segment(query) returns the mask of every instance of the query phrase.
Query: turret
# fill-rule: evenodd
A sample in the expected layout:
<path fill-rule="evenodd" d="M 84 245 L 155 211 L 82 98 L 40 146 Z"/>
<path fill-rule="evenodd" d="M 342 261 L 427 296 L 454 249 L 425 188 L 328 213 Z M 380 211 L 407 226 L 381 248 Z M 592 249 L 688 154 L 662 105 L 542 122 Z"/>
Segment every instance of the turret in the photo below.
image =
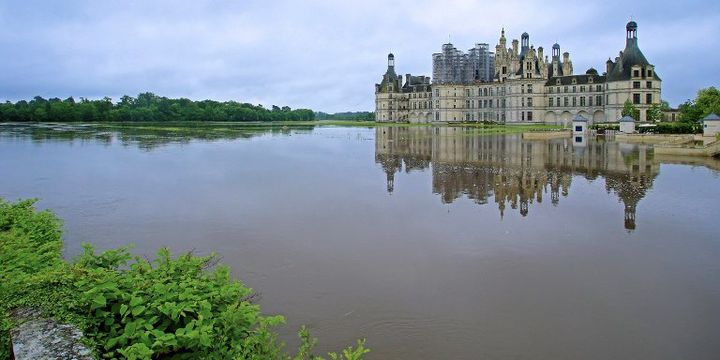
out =
<path fill-rule="evenodd" d="M 637 24 L 635 21 L 631 21 L 627 23 L 626 28 L 626 37 L 628 44 L 632 41 L 636 41 L 637 39 Z"/>
<path fill-rule="evenodd" d="M 389 53 L 388 56 L 388 70 L 393 69 L 394 71 L 394 55 L 391 53 Z"/>
<path fill-rule="evenodd" d="M 526 54 L 529 49 L 529 34 L 525 31 L 521 36 L 521 51 L 520 55 L 521 57 L 526 55 Z"/>
<path fill-rule="evenodd" d="M 512 42 L 512 51 L 515 56 L 519 55 L 518 54 L 518 46 L 519 44 L 517 39 L 514 39 Z"/>
<path fill-rule="evenodd" d="M 552 48 L 552 57 L 551 72 L 550 76 L 561 76 L 560 71 L 561 71 L 560 64 L 560 45 L 556 43 L 555 43 Z"/>

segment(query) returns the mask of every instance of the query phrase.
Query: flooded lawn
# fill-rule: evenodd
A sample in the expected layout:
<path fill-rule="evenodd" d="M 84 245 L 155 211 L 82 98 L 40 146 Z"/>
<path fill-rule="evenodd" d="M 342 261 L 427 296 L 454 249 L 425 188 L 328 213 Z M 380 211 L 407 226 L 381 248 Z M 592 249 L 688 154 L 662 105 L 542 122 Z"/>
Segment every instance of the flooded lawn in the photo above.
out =
<path fill-rule="evenodd" d="M 720 160 L 654 156 L 652 146 L 626 144 L 586 137 L 524 142 L 521 135 L 482 135 L 482 130 L 453 127 L 376 127 L 233 128 L 220 131 L 150 130 L 50 124 L 31 126 L 0 124 L 0 196 L 10 199 L 39 197 L 39 207 L 54 209 L 65 222 L 66 257 L 77 255 L 84 241 L 107 249 L 133 243 L 137 254 L 151 256 L 158 247 L 167 246 L 176 251 L 217 252 L 239 278 L 260 293 L 264 312 L 285 314 L 289 323 L 279 330 L 290 347 L 295 345 L 294 333 L 305 323 L 320 340 L 318 350 L 333 350 L 366 336 L 373 359 L 717 359 L 720 349 Z"/>

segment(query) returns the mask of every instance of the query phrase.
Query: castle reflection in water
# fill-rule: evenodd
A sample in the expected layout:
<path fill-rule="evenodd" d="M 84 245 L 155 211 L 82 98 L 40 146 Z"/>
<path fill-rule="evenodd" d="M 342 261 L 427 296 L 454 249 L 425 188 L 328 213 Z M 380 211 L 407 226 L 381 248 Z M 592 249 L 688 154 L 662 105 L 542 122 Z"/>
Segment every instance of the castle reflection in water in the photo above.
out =
<path fill-rule="evenodd" d="M 531 203 L 544 201 L 549 191 L 551 202 L 556 205 L 569 193 L 573 176 L 582 176 L 590 180 L 604 178 L 607 193 L 615 193 L 624 204 L 624 227 L 629 230 L 635 229 L 636 206 L 650 188 L 659 171 L 659 166 L 653 159 L 652 151 L 646 147 L 596 139 L 586 136 L 547 140 L 523 140 L 521 135 L 476 135 L 479 129 L 456 127 L 378 127 L 376 131 L 375 162 L 381 165 L 387 176 L 387 192 L 393 193 L 395 172 L 432 169 L 432 191 L 441 196 L 443 203 L 450 203 L 464 195 L 480 204 L 487 204 L 492 197 L 502 217 L 509 206 L 524 216 L 528 215 Z"/>

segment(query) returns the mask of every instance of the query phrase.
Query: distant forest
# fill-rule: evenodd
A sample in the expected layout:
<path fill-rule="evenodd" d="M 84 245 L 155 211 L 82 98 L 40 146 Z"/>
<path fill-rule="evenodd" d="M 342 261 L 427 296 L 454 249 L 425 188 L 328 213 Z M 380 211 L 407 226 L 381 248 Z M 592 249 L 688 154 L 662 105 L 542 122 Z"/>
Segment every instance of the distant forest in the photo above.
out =
<path fill-rule="evenodd" d="M 315 113 L 308 109 L 292 109 L 286 106 L 280 107 L 273 105 L 269 110 L 262 106 L 232 101 L 221 102 L 209 100 L 195 101 L 183 98 L 175 99 L 159 96 L 148 92 L 140 94 L 135 98 L 127 95 L 120 98 L 119 102 L 114 102 L 108 97 L 98 100 L 81 99 L 77 102 L 72 96 L 64 100 L 57 98 L 45 99 L 37 95 L 30 101 L 22 100 L 15 103 L 10 102 L 0 103 L 0 122 L 96 122 L 115 121 L 130 122 L 153 121 L 235 121 L 239 122 L 250 121 L 310 121 L 315 119 Z"/>
<path fill-rule="evenodd" d="M 321 112 L 317 112 L 314 117 L 318 120 L 346 120 L 369 121 L 375 121 L 374 112 L 341 112 L 332 114 Z"/>

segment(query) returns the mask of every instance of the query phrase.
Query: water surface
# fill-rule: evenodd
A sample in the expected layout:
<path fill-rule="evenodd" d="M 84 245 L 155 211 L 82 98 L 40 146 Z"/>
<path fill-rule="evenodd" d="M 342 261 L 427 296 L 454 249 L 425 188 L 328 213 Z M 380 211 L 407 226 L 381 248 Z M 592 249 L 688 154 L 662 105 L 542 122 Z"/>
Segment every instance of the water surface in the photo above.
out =
<path fill-rule="evenodd" d="M 66 257 L 77 254 L 83 241 L 106 249 L 134 242 L 136 254 L 151 255 L 162 245 L 177 251 L 217 252 L 238 277 L 261 294 L 264 312 L 285 314 L 289 323 L 278 330 L 292 347 L 297 327 L 305 323 L 320 340 L 319 350 L 335 350 L 365 336 L 372 350 L 368 359 L 716 359 L 720 353 L 720 248 L 719 233 L 720 161 L 712 159 L 661 158 L 653 155 L 652 148 L 587 137 L 525 142 L 520 135 L 481 135 L 477 129 L 417 127 L 266 129 L 174 132 L 59 125 L 27 126 L 0 124 L 0 196 L 10 199 L 38 197 L 40 207 L 54 209 L 65 222 Z"/>

